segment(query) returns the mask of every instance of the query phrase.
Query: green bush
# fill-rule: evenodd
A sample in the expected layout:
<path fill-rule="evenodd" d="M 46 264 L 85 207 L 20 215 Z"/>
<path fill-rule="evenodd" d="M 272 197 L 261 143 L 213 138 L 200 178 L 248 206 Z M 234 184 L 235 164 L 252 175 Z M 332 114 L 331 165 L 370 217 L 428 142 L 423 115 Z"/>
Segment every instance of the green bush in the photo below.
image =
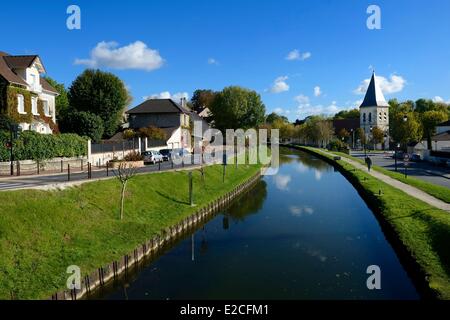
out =
<path fill-rule="evenodd" d="M 338 139 L 334 139 L 329 143 L 328 148 L 331 151 L 336 151 L 345 152 L 348 150 L 348 146 L 342 141 Z"/>
<path fill-rule="evenodd" d="M 18 139 L 14 141 L 14 156 L 15 160 L 44 160 L 59 157 L 72 157 L 83 156 L 87 154 L 87 139 L 74 134 L 69 134 L 47 135 L 41 134 L 31 131 L 25 131 L 19 134 Z M 0 161 L 9 161 L 10 157 L 10 151 L 6 147 L 6 143 L 10 139 L 8 131 L 0 131 Z"/>

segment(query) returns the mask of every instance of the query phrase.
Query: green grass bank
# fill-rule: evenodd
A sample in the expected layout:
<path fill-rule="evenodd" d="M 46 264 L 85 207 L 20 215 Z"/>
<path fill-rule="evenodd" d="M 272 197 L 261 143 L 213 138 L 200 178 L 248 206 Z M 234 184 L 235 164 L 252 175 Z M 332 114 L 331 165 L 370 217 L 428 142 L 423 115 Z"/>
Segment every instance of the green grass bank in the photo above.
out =
<path fill-rule="evenodd" d="M 448 247 L 450 240 L 450 214 L 442 210 L 433 207 L 379 180 L 343 161 L 335 160 L 330 156 L 315 148 L 297 146 L 297 148 L 320 156 L 337 165 L 347 177 L 364 195 L 370 206 L 378 216 L 381 223 L 391 231 L 389 237 L 397 243 L 393 244 L 400 249 L 405 257 L 413 266 L 415 272 L 424 288 L 420 288 L 440 299 L 450 299 L 450 251 Z"/>
<path fill-rule="evenodd" d="M 124 255 L 170 226 L 174 225 L 203 206 L 230 191 L 239 184 L 254 176 L 261 167 L 256 165 L 227 166 L 225 183 L 222 179 L 222 165 L 205 167 L 205 184 L 202 183 L 200 171 L 194 169 L 193 178 L 195 207 L 191 207 L 189 203 L 187 171 L 139 175 L 128 183 L 125 205 L 124 219 L 119 221 L 120 182 L 115 179 L 86 183 L 79 186 L 57 191 L 22 190 L 0 193 L 0 299 L 45 299 L 57 291 L 65 288 L 67 276 L 66 269 L 71 265 L 79 266 L 83 275 L 89 274 L 98 268 Z"/>

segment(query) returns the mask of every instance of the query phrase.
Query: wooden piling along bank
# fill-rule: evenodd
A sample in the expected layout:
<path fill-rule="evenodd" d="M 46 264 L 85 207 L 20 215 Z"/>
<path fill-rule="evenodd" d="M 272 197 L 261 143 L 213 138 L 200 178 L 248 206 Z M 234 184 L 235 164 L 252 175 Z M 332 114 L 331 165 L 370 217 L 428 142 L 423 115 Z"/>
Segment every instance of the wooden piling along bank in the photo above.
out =
<path fill-rule="evenodd" d="M 102 287 L 110 281 L 118 279 L 121 274 L 127 272 L 132 268 L 138 265 L 139 262 L 149 255 L 154 255 L 166 245 L 173 240 L 187 232 L 194 230 L 196 226 L 204 223 L 238 196 L 252 187 L 260 180 L 261 174 L 261 169 L 255 175 L 246 181 L 240 184 L 231 191 L 217 199 L 200 208 L 193 214 L 187 217 L 175 225 L 164 229 L 161 234 L 144 243 L 117 261 L 114 261 L 107 265 L 100 267 L 94 272 L 89 275 L 84 276 L 81 280 L 81 287 L 79 290 L 75 289 L 71 290 L 67 289 L 56 293 L 51 296 L 50 300 L 76 300 L 88 295 L 97 288 Z"/>

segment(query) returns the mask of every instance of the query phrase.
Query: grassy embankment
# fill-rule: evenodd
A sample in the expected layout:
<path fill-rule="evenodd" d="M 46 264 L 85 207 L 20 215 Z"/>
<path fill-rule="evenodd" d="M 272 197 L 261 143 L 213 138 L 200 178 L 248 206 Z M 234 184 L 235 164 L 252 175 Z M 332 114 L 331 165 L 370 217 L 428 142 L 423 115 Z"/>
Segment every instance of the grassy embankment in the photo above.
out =
<path fill-rule="evenodd" d="M 445 202 L 450 203 L 450 189 L 443 186 L 438 185 L 431 183 L 425 181 L 411 176 L 405 177 L 403 169 L 403 165 L 399 163 L 399 171 L 397 172 L 389 170 L 379 166 L 373 166 L 373 169 L 390 177 L 417 188 Z M 351 159 L 365 165 L 364 160 L 339 152 L 333 152 L 334 154 Z"/>
<path fill-rule="evenodd" d="M 335 161 L 328 155 L 315 148 L 300 147 L 321 155 L 337 163 L 346 173 L 348 177 L 361 187 L 369 200 L 371 206 L 382 216 L 382 220 L 387 223 L 401 245 L 414 260 L 420 268 L 420 273 L 426 275 L 426 281 L 424 282 L 439 299 L 450 299 L 450 251 L 448 245 L 450 241 L 450 213 L 437 209 L 379 180 L 343 161 Z M 381 189 L 381 195 L 378 194 Z"/>
<path fill-rule="evenodd" d="M 97 268 L 121 257 L 166 228 L 178 222 L 203 206 L 229 191 L 255 174 L 261 166 L 253 165 L 227 166 L 226 181 L 222 183 L 222 165 L 205 167 L 205 185 L 202 184 L 199 170 L 194 171 L 194 193 L 195 209 L 189 205 L 187 172 L 174 172 L 139 175 L 128 183 L 124 219 L 119 221 L 120 183 L 115 179 L 88 183 L 64 190 L 51 191 L 26 190 L 6 192 L 0 192 L 0 299 L 36 299 L 47 298 L 60 289 L 64 289 L 67 277 L 66 268 L 71 265 L 78 265 L 84 275 L 92 272 Z"/>

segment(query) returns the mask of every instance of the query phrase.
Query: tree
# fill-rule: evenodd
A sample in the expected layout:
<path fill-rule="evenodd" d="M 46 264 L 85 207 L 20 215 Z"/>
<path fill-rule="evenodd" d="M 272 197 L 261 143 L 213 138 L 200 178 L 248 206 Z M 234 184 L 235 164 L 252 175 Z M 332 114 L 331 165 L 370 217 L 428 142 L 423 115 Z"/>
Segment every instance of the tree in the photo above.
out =
<path fill-rule="evenodd" d="M 359 109 L 354 109 L 350 110 L 343 110 L 335 114 L 336 115 L 332 118 L 336 120 L 341 119 L 351 119 L 358 118 L 360 117 L 360 113 Z"/>
<path fill-rule="evenodd" d="M 331 121 L 330 121 L 326 119 L 321 119 L 321 120 L 317 122 L 317 126 L 319 141 L 319 146 L 325 147 L 331 139 L 332 138 L 334 133 L 334 129 Z"/>
<path fill-rule="evenodd" d="M 55 81 L 55 80 L 47 76 L 46 75 L 45 79 L 49 84 L 57 90 L 59 95 L 55 98 L 55 109 L 57 121 L 59 121 L 62 115 L 68 110 L 69 106 L 69 100 L 67 91 L 64 85 Z"/>
<path fill-rule="evenodd" d="M 17 124 L 13 119 L 8 116 L 4 114 L 0 114 L 0 130 L 8 131 L 9 133 L 11 126 L 12 125 Z"/>
<path fill-rule="evenodd" d="M 385 134 L 383 130 L 377 127 L 374 127 L 372 130 L 372 140 L 374 144 L 375 145 L 376 145 L 380 144 L 384 142 L 384 138 Z"/>
<path fill-rule="evenodd" d="M 448 115 L 446 112 L 442 111 L 438 111 L 430 110 L 432 111 L 427 111 L 422 114 L 420 118 L 423 127 L 423 131 L 426 138 L 427 138 L 428 148 L 430 150 L 432 150 L 432 143 L 431 138 L 435 133 L 435 129 L 437 125 L 448 120 Z"/>
<path fill-rule="evenodd" d="M 272 124 L 276 121 L 279 120 L 286 123 L 289 122 L 288 118 L 284 116 L 280 115 L 275 112 L 273 112 L 267 116 L 265 122 L 268 124 Z"/>
<path fill-rule="evenodd" d="M 114 135 L 120 124 L 121 118 L 127 104 L 131 100 L 123 82 L 116 76 L 111 73 L 96 70 L 88 69 L 78 76 L 72 84 L 68 94 L 70 105 L 75 111 L 84 111 L 89 112 L 98 116 L 103 120 L 104 136 L 108 138 Z"/>
<path fill-rule="evenodd" d="M 117 172 L 113 171 L 116 177 L 119 181 L 121 184 L 120 210 L 120 220 L 123 220 L 124 212 L 124 202 L 126 189 L 128 181 L 129 181 L 135 176 L 136 172 L 136 167 L 135 167 L 131 164 L 125 163 L 127 162 L 121 162 L 117 170 Z"/>
<path fill-rule="evenodd" d="M 199 90 L 195 90 L 191 99 L 192 107 L 196 112 L 203 110 L 203 108 L 210 108 L 217 94 L 218 93 L 212 90 L 201 89 L 197 89 Z"/>
<path fill-rule="evenodd" d="M 167 136 L 166 132 L 163 129 L 155 127 L 156 126 L 150 126 L 148 127 L 139 129 L 139 135 L 142 137 L 146 137 L 150 139 L 157 140 L 166 140 Z"/>
<path fill-rule="evenodd" d="M 61 132 L 68 133 L 75 133 L 81 136 L 85 136 L 91 139 L 96 142 L 101 140 L 104 131 L 102 119 L 98 116 L 94 114 L 87 112 L 69 111 L 64 113 L 64 116 L 60 120 L 59 125 Z"/>
<path fill-rule="evenodd" d="M 133 129 L 127 129 L 123 131 L 123 138 L 127 140 L 130 140 L 136 137 L 137 134 L 136 133 Z"/>
<path fill-rule="evenodd" d="M 356 137 L 360 142 L 363 145 L 367 144 L 366 143 L 366 136 L 365 132 L 363 128 L 357 128 L 355 132 Z"/>
<path fill-rule="evenodd" d="M 349 138 L 350 134 L 345 128 L 341 128 L 343 129 L 340 129 L 338 133 L 337 132 L 337 136 L 342 140 L 345 140 Z"/>
<path fill-rule="evenodd" d="M 390 116 L 390 134 L 394 141 L 400 143 L 405 147 L 409 142 L 414 141 L 421 141 L 423 134 L 423 132 L 421 124 L 417 118 L 416 113 L 412 112 L 402 113 L 403 112 L 398 112 Z M 408 121 L 404 121 L 406 115 Z"/>
<path fill-rule="evenodd" d="M 262 103 L 260 95 L 254 91 L 236 86 L 225 87 L 220 93 L 219 92 L 210 107 L 215 127 L 224 132 L 227 129 L 236 129 L 240 128 L 245 129 L 256 127 L 264 122 L 265 108 L 264 104 Z"/>

